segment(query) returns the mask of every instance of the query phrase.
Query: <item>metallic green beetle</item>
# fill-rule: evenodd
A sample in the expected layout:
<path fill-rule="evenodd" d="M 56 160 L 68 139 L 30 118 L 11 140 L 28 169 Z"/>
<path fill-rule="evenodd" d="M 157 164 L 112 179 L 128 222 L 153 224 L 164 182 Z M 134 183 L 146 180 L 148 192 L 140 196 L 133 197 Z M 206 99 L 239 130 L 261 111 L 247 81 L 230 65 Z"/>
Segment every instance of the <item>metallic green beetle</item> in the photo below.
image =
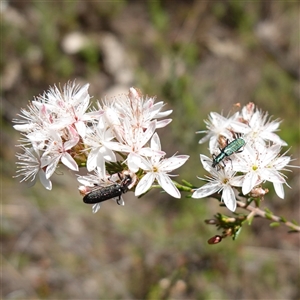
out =
<path fill-rule="evenodd" d="M 242 151 L 238 151 L 245 145 L 245 141 L 241 138 L 238 138 L 227 144 L 228 145 L 219 151 L 221 151 L 217 156 L 213 155 L 213 160 L 212 167 L 216 167 L 221 161 L 232 154 L 241 152 Z"/>

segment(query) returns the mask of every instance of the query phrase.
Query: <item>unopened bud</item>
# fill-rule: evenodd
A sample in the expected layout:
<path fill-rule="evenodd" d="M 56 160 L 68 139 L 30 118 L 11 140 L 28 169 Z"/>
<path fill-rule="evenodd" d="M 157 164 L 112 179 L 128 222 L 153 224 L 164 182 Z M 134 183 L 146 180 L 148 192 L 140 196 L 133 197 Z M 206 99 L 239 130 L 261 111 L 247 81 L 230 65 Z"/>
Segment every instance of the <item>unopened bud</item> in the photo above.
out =
<path fill-rule="evenodd" d="M 253 197 L 257 197 L 264 198 L 262 197 L 270 191 L 268 189 L 264 189 L 261 187 L 256 187 L 252 189 L 250 193 L 251 196 Z"/>
<path fill-rule="evenodd" d="M 222 237 L 218 235 L 217 235 L 213 237 L 208 240 L 208 244 L 216 244 L 221 242 L 222 241 Z"/>
<path fill-rule="evenodd" d="M 84 196 L 93 190 L 91 189 L 93 188 L 86 186 L 79 186 L 79 187 L 78 189 L 81 195 Z"/>
<path fill-rule="evenodd" d="M 209 219 L 205 220 L 205 222 L 206 224 L 213 225 L 217 224 L 216 220 L 214 219 Z"/>

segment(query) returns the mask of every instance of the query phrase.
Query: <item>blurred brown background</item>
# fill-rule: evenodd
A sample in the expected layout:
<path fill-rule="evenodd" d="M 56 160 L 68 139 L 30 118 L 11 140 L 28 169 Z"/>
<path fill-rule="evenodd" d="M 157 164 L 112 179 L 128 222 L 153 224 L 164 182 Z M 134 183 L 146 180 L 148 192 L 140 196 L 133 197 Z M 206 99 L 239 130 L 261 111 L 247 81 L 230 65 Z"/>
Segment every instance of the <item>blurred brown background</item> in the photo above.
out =
<path fill-rule="evenodd" d="M 217 233 L 214 227 L 205 225 L 204 221 L 218 211 L 229 213 L 212 200 L 183 198 L 177 200 L 155 191 L 138 200 L 130 193 L 124 194 L 125 207 L 118 206 L 112 201 L 105 202 L 97 214 L 92 214 L 90 206 L 83 204 L 77 189 L 78 184 L 74 175 L 64 169 L 53 177 L 53 188 L 51 192 L 44 190 L 39 183 L 30 188 L 12 177 L 15 173 L 15 146 L 20 135 L 13 130 L 11 121 L 27 103 L 50 86 L 76 79 L 79 84 L 90 83 L 90 94 L 96 99 L 126 91 L 131 85 L 140 88 L 145 94 L 154 95 L 167 103 L 166 109 L 173 109 L 173 121 L 167 128 L 159 130 L 163 148 L 170 156 L 177 152 L 191 156 L 187 164 L 177 171 L 181 177 L 199 186 L 203 184 L 195 177 L 204 175 L 199 159 L 199 153 L 208 154 L 207 145 L 198 145 L 200 136 L 194 133 L 205 128 L 203 120 L 211 110 L 226 115 L 233 111 L 233 105 L 238 102 L 243 105 L 252 101 L 269 114 L 283 120 L 279 134 L 289 145 L 294 164 L 299 166 L 299 49 L 299 3 L 295 1 L 183 1 L 137 1 L 1 1 L 1 96 L 2 104 L 1 149 L 2 273 L 2 299 L 300 299 L 299 248 L 299 234 L 288 234 L 286 227 L 270 228 L 268 220 L 255 220 L 251 227 L 245 226 L 238 240 L 233 242 L 229 238 L 217 245 L 209 246 L 206 240 Z M 275 196 L 272 185 L 264 203 L 276 214 L 300 222 L 299 199 L 299 171 L 295 169 L 288 174 L 290 189 L 285 187 L 286 195 L 284 201 Z"/>

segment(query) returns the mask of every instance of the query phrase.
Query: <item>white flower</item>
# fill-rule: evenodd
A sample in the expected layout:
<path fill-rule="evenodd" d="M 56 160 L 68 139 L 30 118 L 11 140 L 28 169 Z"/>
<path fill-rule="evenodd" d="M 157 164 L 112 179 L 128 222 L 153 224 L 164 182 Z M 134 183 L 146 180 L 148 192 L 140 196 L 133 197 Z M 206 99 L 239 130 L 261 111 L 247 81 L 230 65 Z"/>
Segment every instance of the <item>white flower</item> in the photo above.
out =
<path fill-rule="evenodd" d="M 181 197 L 180 193 L 170 178 L 171 175 L 166 174 L 183 165 L 187 160 L 190 157 L 186 155 L 180 155 L 169 158 L 164 158 L 160 155 L 152 155 L 149 159 L 133 154 L 136 158 L 135 160 L 140 168 L 143 169 L 146 173 L 139 182 L 135 190 L 135 195 L 138 196 L 148 191 L 155 180 L 156 180 L 161 187 L 168 193 L 172 196 L 176 198 L 180 198 Z M 151 148 L 154 150 L 160 150 L 160 141 L 156 132 L 151 141 Z"/>
<path fill-rule="evenodd" d="M 141 128 L 145 129 L 149 127 L 150 124 L 153 120 L 165 117 L 171 114 L 172 110 L 161 112 L 162 107 L 164 106 L 163 102 L 154 103 L 155 99 L 154 97 L 148 98 L 149 97 L 144 98 L 140 91 L 132 87 L 129 89 L 129 93 L 127 97 L 120 98 L 119 101 L 116 101 L 116 107 L 119 111 L 121 116 L 126 117 L 130 122 L 133 127 L 137 128 Z M 173 119 L 165 119 L 167 120 L 156 121 L 156 128 L 160 128 L 164 127 L 170 123 Z"/>
<path fill-rule="evenodd" d="M 23 178 L 20 182 L 26 181 L 27 180 L 31 178 L 31 182 L 35 183 L 37 174 L 42 184 L 46 189 L 51 190 L 52 188 L 52 184 L 51 182 L 46 176 L 44 169 L 43 159 L 41 158 L 38 150 L 34 148 L 28 148 L 21 146 L 21 147 L 24 152 L 25 153 L 17 153 L 16 155 L 20 162 L 16 162 L 18 168 L 16 177 L 23 176 Z"/>
<path fill-rule="evenodd" d="M 84 121 L 90 121 L 94 119 L 96 115 L 85 114 L 86 111 L 89 106 L 90 97 L 87 91 L 89 85 L 87 84 L 82 87 L 80 87 L 74 83 L 70 82 L 63 86 L 63 90 L 61 92 L 56 86 L 48 88 L 50 89 L 42 95 L 37 97 L 28 106 L 29 110 L 22 110 L 21 120 L 14 120 L 15 123 L 20 123 L 20 125 L 15 125 L 14 129 L 24 132 L 31 132 L 37 130 L 61 130 L 72 125 L 77 130 L 79 135 L 84 136 L 85 134 L 85 130 Z"/>
<path fill-rule="evenodd" d="M 232 116 L 230 118 L 226 118 L 219 114 L 215 112 L 211 112 L 208 120 L 205 120 L 208 130 L 201 131 L 195 132 L 198 133 L 207 133 L 205 134 L 207 135 L 200 139 L 199 143 L 201 144 L 209 140 L 209 148 L 211 153 L 217 148 L 219 136 L 223 136 L 228 139 L 232 139 L 231 125 L 233 121 L 237 119 L 238 115 L 238 113 L 236 113 Z"/>
<path fill-rule="evenodd" d="M 241 116 L 245 122 L 247 122 L 248 126 L 239 127 L 232 123 L 232 128 L 238 132 L 243 133 L 245 137 L 248 141 L 259 142 L 265 145 L 265 141 L 269 141 L 275 144 L 278 144 L 286 147 L 287 143 L 279 138 L 279 136 L 273 132 L 277 132 L 281 121 L 277 120 L 271 121 L 268 117 L 268 113 L 264 113 L 258 110 L 255 111 L 251 103 L 244 107 L 242 111 Z M 249 112 L 249 106 L 252 107 Z"/>
<path fill-rule="evenodd" d="M 234 191 L 232 187 L 236 185 L 236 181 L 234 176 L 237 173 L 230 168 L 223 168 L 218 171 L 212 167 L 212 160 L 205 156 L 201 154 L 200 159 L 204 168 L 212 175 L 206 179 L 198 178 L 200 179 L 208 181 L 208 183 L 194 191 L 192 198 L 203 198 L 215 193 L 219 193 L 222 192 L 221 201 L 223 201 L 228 209 L 232 211 L 236 211 L 236 199 Z"/>
<path fill-rule="evenodd" d="M 270 147 L 267 147 L 259 143 L 252 145 L 249 142 L 245 147 L 242 153 L 240 153 L 236 160 L 233 163 L 233 170 L 241 172 L 245 174 L 238 177 L 241 179 L 240 184 L 242 187 L 242 191 L 244 195 L 248 194 L 251 190 L 261 183 L 267 181 L 269 181 L 273 183 L 275 191 L 280 198 L 284 198 L 283 184 L 287 184 L 283 174 L 278 170 L 284 170 L 284 167 L 290 162 L 290 157 L 286 156 L 280 156 L 279 154 L 281 149 L 280 145 L 276 144 Z"/>
<path fill-rule="evenodd" d="M 122 138 L 122 142 L 116 143 L 110 143 L 109 145 L 113 150 L 122 152 L 129 153 L 127 157 L 127 162 L 129 170 L 133 172 L 137 172 L 139 168 L 139 158 L 137 161 L 137 157 L 142 156 L 149 157 L 155 154 L 164 156 L 165 152 L 158 150 L 151 149 L 151 148 L 146 146 L 146 144 L 153 135 L 155 131 L 156 127 L 156 122 L 155 120 L 150 123 L 148 127 L 145 131 L 141 128 L 132 128 L 126 118 L 123 122 L 124 130 L 124 134 Z"/>

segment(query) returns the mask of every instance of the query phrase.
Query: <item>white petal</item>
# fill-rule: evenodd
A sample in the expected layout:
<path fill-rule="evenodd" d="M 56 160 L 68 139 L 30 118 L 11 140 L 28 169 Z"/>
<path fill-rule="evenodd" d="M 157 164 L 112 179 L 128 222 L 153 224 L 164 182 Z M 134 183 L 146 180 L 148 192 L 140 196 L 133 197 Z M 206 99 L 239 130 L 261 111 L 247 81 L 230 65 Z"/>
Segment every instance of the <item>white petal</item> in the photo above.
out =
<path fill-rule="evenodd" d="M 61 157 L 61 162 L 70 169 L 76 171 L 78 171 L 78 166 L 76 162 L 69 153 L 65 152 Z"/>
<path fill-rule="evenodd" d="M 152 171 L 152 166 L 149 160 L 135 153 L 131 153 L 130 155 L 135 162 L 136 165 L 140 168 L 146 171 Z"/>
<path fill-rule="evenodd" d="M 276 193 L 278 196 L 279 197 L 282 199 L 284 199 L 284 193 L 283 184 L 279 183 L 273 183 L 274 188 Z"/>
<path fill-rule="evenodd" d="M 155 132 L 152 137 L 151 140 L 151 149 L 159 151 L 161 150 L 161 146 L 160 139 L 157 133 Z"/>
<path fill-rule="evenodd" d="M 251 173 L 247 173 L 245 176 L 242 188 L 242 191 L 244 195 L 248 194 L 252 189 L 254 186 L 258 184 L 258 174 L 255 172 L 249 172 Z"/>
<path fill-rule="evenodd" d="M 47 167 L 46 170 L 45 175 L 46 173 L 46 178 L 49 179 L 55 171 L 58 163 L 60 159 L 60 156 L 59 156 L 55 158 L 54 158 Z"/>
<path fill-rule="evenodd" d="M 139 165 L 141 158 L 137 155 L 134 153 L 129 153 L 128 157 L 127 158 L 127 162 L 129 170 L 135 173 L 139 170 Z"/>
<path fill-rule="evenodd" d="M 128 146 L 117 142 L 105 142 L 105 146 L 112 150 L 122 152 L 130 152 L 131 150 L 132 149 Z"/>
<path fill-rule="evenodd" d="M 160 165 L 160 169 L 166 172 L 169 172 L 174 170 L 180 167 L 186 162 L 189 157 L 188 155 L 177 155 L 179 156 L 174 156 L 163 160 Z"/>
<path fill-rule="evenodd" d="M 100 203 L 97 203 L 93 205 L 92 208 L 92 212 L 95 213 L 100 209 Z"/>
<path fill-rule="evenodd" d="M 100 148 L 95 148 L 91 150 L 88 156 L 87 161 L 87 169 L 89 172 L 93 170 L 97 167 L 97 160 L 99 149 Z"/>
<path fill-rule="evenodd" d="M 171 123 L 172 119 L 164 119 L 166 120 L 161 120 L 156 122 L 156 128 L 162 128 L 166 126 L 170 123 Z"/>
<path fill-rule="evenodd" d="M 159 184 L 167 193 L 176 198 L 181 198 L 181 195 L 179 191 L 175 185 L 170 178 L 166 174 L 160 173 L 159 173 L 157 177 L 157 180 Z"/>
<path fill-rule="evenodd" d="M 115 162 L 116 162 L 116 157 L 114 152 L 110 149 L 105 147 L 101 147 L 100 149 L 101 155 L 106 161 Z"/>
<path fill-rule="evenodd" d="M 214 181 L 216 182 L 210 182 L 206 184 L 198 189 L 193 193 L 192 198 L 203 198 L 208 196 L 209 195 L 213 194 L 218 191 L 221 187 L 221 186 L 218 182 Z"/>
<path fill-rule="evenodd" d="M 142 148 L 137 152 L 141 155 L 147 157 L 152 157 L 153 155 L 160 156 L 160 157 L 165 155 L 166 153 L 163 151 L 155 151 L 149 147 L 146 147 Z"/>
<path fill-rule="evenodd" d="M 97 157 L 97 169 L 100 170 L 105 170 L 105 160 L 101 153 L 99 153 Z"/>
<path fill-rule="evenodd" d="M 280 174 L 280 173 L 274 170 L 270 170 L 266 169 L 262 171 L 261 174 L 262 179 L 265 180 L 275 183 L 285 183 L 286 181 Z"/>
<path fill-rule="evenodd" d="M 210 173 L 212 173 L 212 171 L 214 168 L 212 166 L 212 160 L 208 157 L 204 155 L 200 154 L 200 160 L 202 164 L 204 169 Z"/>
<path fill-rule="evenodd" d="M 288 156 L 281 156 L 283 157 L 278 157 L 273 165 L 276 170 L 280 170 L 284 168 L 290 161 L 291 158 Z"/>
<path fill-rule="evenodd" d="M 69 140 L 64 143 L 64 149 L 67 150 L 71 149 L 73 147 L 78 143 L 79 139 L 78 135 L 77 137 L 74 137 L 70 140 Z"/>
<path fill-rule="evenodd" d="M 36 125 L 32 123 L 28 123 L 30 124 L 14 125 L 13 127 L 15 130 L 23 132 L 28 132 L 34 128 L 35 128 Z"/>
<path fill-rule="evenodd" d="M 79 121 L 75 123 L 75 126 L 78 133 L 82 138 L 84 138 L 86 133 L 86 127 L 84 122 L 83 121 Z"/>
<path fill-rule="evenodd" d="M 275 143 L 280 145 L 285 146 L 287 145 L 287 143 L 281 139 L 280 139 L 278 135 L 271 132 L 265 131 L 266 132 L 262 132 L 261 135 L 262 138 L 267 139 Z"/>
<path fill-rule="evenodd" d="M 240 175 L 242 176 L 236 176 L 230 179 L 230 184 L 231 186 L 240 187 L 243 185 L 244 177 L 244 175 Z"/>
<path fill-rule="evenodd" d="M 46 177 L 46 176 L 45 172 L 41 170 L 40 170 L 38 174 L 39 176 L 40 181 L 44 187 L 48 190 L 51 190 L 52 188 L 52 183 L 49 178 L 48 180 Z"/>
<path fill-rule="evenodd" d="M 226 206 L 229 210 L 234 211 L 236 210 L 236 200 L 235 195 L 233 189 L 229 186 L 225 186 L 222 193 L 222 199 Z"/>
<path fill-rule="evenodd" d="M 148 127 L 144 133 L 141 141 L 140 142 L 139 146 L 141 147 L 145 145 L 149 140 L 152 136 L 155 131 L 156 127 L 156 120 L 155 120 L 151 122 Z"/>
<path fill-rule="evenodd" d="M 87 93 L 89 86 L 89 84 L 85 84 L 85 85 L 81 87 L 79 91 L 73 96 L 74 98 L 74 100 L 81 100 L 82 98 L 86 98 L 88 95 L 88 91 Z"/>
<path fill-rule="evenodd" d="M 150 172 L 152 173 L 148 173 L 141 179 L 136 187 L 135 192 L 135 196 L 138 196 L 148 191 L 152 184 L 155 179 L 155 177 L 154 173 Z"/>

